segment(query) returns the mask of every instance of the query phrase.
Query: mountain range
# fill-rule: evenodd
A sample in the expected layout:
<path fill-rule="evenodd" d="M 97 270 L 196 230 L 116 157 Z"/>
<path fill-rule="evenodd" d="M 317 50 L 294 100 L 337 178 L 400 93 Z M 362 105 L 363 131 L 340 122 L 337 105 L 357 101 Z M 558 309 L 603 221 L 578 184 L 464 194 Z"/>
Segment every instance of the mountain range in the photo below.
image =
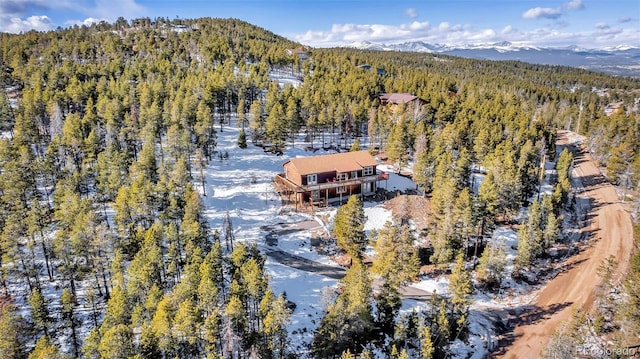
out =
<path fill-rule="evenodd" d="M 541 47 L 503 42 L 484 44 L 454 45 L 433 44 L 419 41 L 394 44 L 379 44 L 365 41 L 350 43 L 346 47 L 368 50 L 434 53 L 470 58 L 492 60 L 515 60 L 529 63 L 549 65 L 570 66 L 620 76 L 627 76 L 640 78 L 640 47 L 628 46 L 620 46 L 602 49 L 589 49 L 572 46 L 558 48 L 546 47 Z"/>

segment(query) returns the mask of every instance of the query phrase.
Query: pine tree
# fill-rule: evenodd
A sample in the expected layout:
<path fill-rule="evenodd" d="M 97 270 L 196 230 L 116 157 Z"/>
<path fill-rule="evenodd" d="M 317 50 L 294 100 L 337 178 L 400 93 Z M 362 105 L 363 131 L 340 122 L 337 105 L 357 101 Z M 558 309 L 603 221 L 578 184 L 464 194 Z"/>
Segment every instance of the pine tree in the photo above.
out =
<path fill-rule="evenodd" d="M 466 250 L 467 245 L 468 247 L 472 236 L 476 233 L 476 216 L 474 202 L 471 192 L 468 187 L 464 187 L 459 193 L 452 208 L 455 221 L 455 231 L 458 243 L 458 245 L 462 247 Z"/>
<path fill-rule="evenodd" d="M 422 327 L 420 331 L 420 359 L 432 359 L 435 351 L 432 340 L 431 335 L 431 330 L 429 326 L 425 324 Z"/>
<path fill-rule="evenodd" d="M 356 195 L 352 195 L 349 199 L 346 204 L 340 207 L 337 212 L 334 221 L 333 233 L 336 238 L 338 246 L 346 252 L 351 258 L 360 260 L 367 243 L 364 228 L 365 218 L 363 204 Z"/>
<path fill-rule="evenodd" d="M 407 162 L 409 144 L 408 143 L 407 124 L 405 119 L 403 118 L 393 125 L 386 147 L 386 151 L 389 161 L 395 163 L 399 172 L 406 166 Z"/>
<path fill-rule="evenodd" d="M 78 357 L 79 353 L 79 342 L 77 332 L 77 327 L 82 324 L 78 319 L 75 314 L 75 299 L 73 295 L 69 289 L 65 288 L 62 293 L 60 298 L 61 304 L 61 316 L 64 324 L 67 328 L 71 330 L 71 343 L 73 347 L 73 353 L 74 357 Z"/>
<path fill-rule="evenodd" d="M 390 336 L 393 334 L 395 319 L 402 305 L 402 298 L 399 292 L 398 286 L 392 284 L 390 279 L 384 278 L 379 291 L 375 296 L 376 300 L 376 321 L 381 333 Z"/>
<path fill-rule="evenodd" d="M 624 330 L 629 333 L 629 338 L 640 336 L 640 285 L 637 284 L 640 283 L 640 251 L 636 251 L 632 256 L 630 262 L 630 267 L 629 272 L 623 283 L 622 288 L 624 295 L 624 299 L 622 309 L 618 314 Z M 640 244 L 640 224 L 636 224 L 634 227 L 634 236 L 636 240 L 636 244 Z"/>
<path fill-rule="evenodd" d="M 217 357 L 221 355 L 222 337 L 222 329 L 223 325 L 222 314 L 217 307 L 213 312 L 209 313 L 204 320 L 203 327 L 202 325 L 204 348 L 206 354 Z"/>
<path fill-rule="evenodd" d="M 196 116 L 196 122 L 194 127 L 194 131 L 196 136 L 196 141 L 197 147 L 201 149 L 204 155 L 210 160 L 213 152 L 216 146 L 216 132 L 214 128 L 213 118 L 213 114 L 210 107 L 203 102 L 200 102 L 197 107 Z"/>
<path fill-rule="evenodd" d="M 250 323 L 250 328 L 254 330 L 259 327 L 259 306 L 260 300 L 263 295 L 267 285 L 264 275 L 264 269 L 261 263 L 255 258 L 249 258 L 240 268 L 240 272 L 247 296 L 246 297 L 248 312 Z"/>
<path fill-rule="evenodd" d="M 35 327 L 42 332 L 44 336 L 48 336 L 48 329 L 51 325 L 53 321 L 50 315 L 47 302 L 45 298 L 38 288 L 33 289 L 29 298 L 29 303 L 32 317 Z"/>
<path fill-rule="evenodd" d="M 546 248 L 544 233 L 545 229 L 539 201 L 535 201 L 529 209 L 525 220 L 518 232 L 518 250 L 515 262 L 515 267 L 514 271 L 518 273 L 532 264 L 536 258 L 543 254 Z"/>
<path fill-rule="evenodd" d="M 196 149 L 194 157 L 195 164 L 195 168 L 198 172 L 197 173 L 197 178 L 201 184 L 203 196 L 207 197 L 206 196 L 206 182 L 205 169 L 207 168 L 208 162 L 206 158 L 200 149 Z"/>
<path fill-rule="evenodd" d="M 415 157 L 415 162 L 413 170 L 414 176 L 413 178 L 418 187 L 422 190 L 424 194 L 430 193 L 432 189 L 434 173 L 435 173 L 435 168 L 429 154 L 428 149 L 424 149 L 416 152 Z"/>
<path fill-rule="evenodd" d="M 235 236 L 233 226 L 230 217 L 229 211 L 227 211 L 226 214 L 223 226 L 224 230 L 226 249 L 229 252 L 233 252 L 234 248 Z"/>
<path fill-rule="evenodd" d="M 95 325 L 89 332 L 83 343 L 82 347 L 82 351 L 83 357 L 87 359 L 100 358 L 100 353 L 98 349 L 100 341 L 100 328 Z"/>
<path fill-rule="evenodd" d="M 357 137 L 350 148 L 350 152 L 360 151 L 360 141 Z"/>
<path fill-rule="evenodd" d="M 506 243 L 502 237 L 496 241 L 489 242 L 485 248 L 479 260 L 479 264 L 476 272 L 478 281 L 486 286 L 490 288 L 499 288 L 504 277 L 506 262 Z"/>
<path fill-rule="evenodd" d="M 198 307 L 205 315 L 214 312 L 219 305 L 224 294 L 225 286 L 224 287 L 223 264 L 222 249 L 220 243 L 217 242 L 212 245 L 212 249 L 206 256 L 200 267 L 200 282 L 198 288 Z"/>
<path fill-rule="evenodd" d="M 545 249 L 549 248 L 549 247 L 557 242 L 560 231 L 561 233 L 560 222 L 552 210 L 546 214 L 546 221 L 544 225 L 543 240 L 543 245 Z"/>
<path fill-rule="evenodd" d="M 25 341 L 28 336 L 26 330 L 26 324 L 24 319 L 18 314 L 18 310 L 16 306 L 12 304 L 2 304 L 0 307 L 0 334 L 0 357 L 3 358 L 24 358 L 26 353 L 26 348 Z"/>
<path fill-rule="evenodd" d="M 123 324 L 119 324 L 104 332 L 104 334 L 101 339 L 98 347 L 101 357 L 105 358 L 122 359 L 127 359 L 134 355 L 133 333 L 130 328 Z"/>
<path fill-rule="evenodd" d="M 244 98 L 240 98 L 238 102 L 237 109 L 237 122 L 240 127 L 241 127 L 242 133 L 244 133 L 245 126 L 247 125 L 246 112 L 245 106 L 246 106 L 245 100 Z"/>
<path fill-rule="evenodd" d="M 471 303 L 470 295 L 473 293 L 473 289 L 470 272 L 466 271 L 463 252 L 457 256 L 456 262 L 452 270 L 451 276 L 449 278 L 449 291 L 451 294 L 451 300 L 458 330 L 465 329 L 469 306 Z"/>
<path fill-rule="evenodd" d="M 27 219 L 29 235 L 35 240 L 36 236 L 40 238 L 40 244 L 43 256 L 45 260 L 45 264 L 49 280 L 53 281 L 53 269 L 50 262 L 51 250 L 48 237 L 44 235 L 44 229 L 47 223 L 46 219 L 48 215 L 47 210 L 41 206 L 39 200 L 33 200 L 31 204 Z"/>
<path fill-rule="evenodd" d="M 63 359 L 66 357 L 61 354 L 59 349 L 53 344 L 47 336 L 41 336 L 36 342 L 36 344 L 32 351 L 29 354 L 28 359 Z M 77 357 L 77 355 L 74 356 Z"/>
<path fill-rule="evenodd" d="M 288 93 L 294 88 L 288 86 L 286 96 L 287 96 L 285 112 L 286 126 L 288 131 L 288 135 L 291 140 L 291 145 L 294 146 L 296 137 L 300 128 L 301 123 L 298 107 L 298 102 L 292 93 Z"/>
<path fill-rule="evenodd" d="M 128 325 L 130 320 L 131 310 L 131 306 L 125 290 L 119 286 L 115 286 L 111 292 L 111 296 L 108 301 L 104 320 L 101 326 L 101 330 L 106 330 L 117 325 Z"/>
<path fill-rule="evenodd" d="M 276 358 L 284 358 L 286 353 L 285 350 L 287 346 L 287 327 L 291 314 L 289 308 L 288 310 L 286 300 L 282 294 L 280 294 L 275 301 L 272 302 L 269 310 L 264 318 L 263 331 L 268 339 L 268 348 Z"/>
<path fill-rule="evenodd" d="M 164 227 L 160 222 L 155 222 L 145 233 L 141 247 L 132 260 L 127 270 L 127 276 L 128 280 L 127 287 L 127 297 L 134 303 L 146 301 L 146 296 L 150 291 L 153 286 L 164 287 L 164 265 L 160 245 L 163 239 Z"/>
<path fill-rule="evenodd" d="M 248 330 L 247 313 L 242 301 L 238 296 L 232 295 L 229 300 L 225 309 L 225 313 L 229 321 L 228 328 L 230 332 L 229 335 L 225 335 L 226 345 L 232 347 L 237 346 L 232 344 L 236 341 L 236 338 L 244 338 Z"/>
<path fill-rule="evenodd" d="M 287 134 L 287 128 L 284 110 L 282 104 L 278 102 L 273 107 L 269 113 L 265 121 L 266 139 L 271 144 L 271 148 L 274 152 L 279 153 L 283 150 Z"/>
<path fill-rule="evenodd" d="M 168 293 L 160 300 L 150 324 L 151 328 L 150 328 L 157 343 L 159 349 L 166 352 L 171 352 L 176 348 L 176 344 L 172 334 L 173 323 L 176 310 L 174 300 L 171 293 Z"/>
<path fill-rule="evenodd" d="M 178 308 L 174 320 L 174 325 L 172 329 L 172 334 L 177 343 L 177 351 L 181 357 L 199 357 L 200 351 L 198 348 L 200 319 L 201 315 L 194 304 L 192 300 L 188 298 L 178 304 Z"/>
<path fill-rule="evenodd" d="M 313 353 L 318 357 L 329 357 L 339 355 L 348 348 L 355 354 L 360 352 L 365 344 L 369 343 L 374 330 L 372 314 L 371 300 L 372 290 L 366 267 L 357 260 L 347 271 L 345 276 L 340 283 L 341 291 L 334 303 L 328 306 L 313 339 Z"/>
<path fill-rule="evenodd" d="M 247 144 L 246 135 L 244 129 L 241 129 L 239 133 L 238 139 L 237 143 L 239 148 L 243 149 L 247 148 Z"/>
<path fill-rule="evenodd" d="M 356 359 L 356 356 L 353 354 L 351 352 L 348 348 L 347 350 L 343 351 L 340 356 L 340 359 Z"/>
<path fill-rule="evenodd" d="M 381 275 L 383 278 L 392 280 L 393 286 L 397 287 L 413 280 L 418 276 L 420 264 L 417 249 L 414 245 L 414 238 L 408 226 L 397 227 L 388 222 L 378 233 L 374 248 L 376 255 L 371 268 L 372 272 Z"/>
<path fill-rule="evenodd" d="M 250 126 L 252 133 L 251 139 L 254 144 L 260 143 L 264 140 L 265 132 L 263 114 L 263 103 L 259 100 L 254 100 L 251 104 L 249 112 L 250 112 Z"/>
<path fill-rule="evenodd" d="M 437 311 L 437 315 L 435 319 L 436 329 L 436 337 L 435 348 L 442 348 L 446 346 L 449 342 L 451 338 L 451 326 L 447 309 L 447 305 L 446 300 L 439 300 L 439 305 L 436 309 Z"/>
<path fill-rule="evenodd" d="M 154 334 L 150 323 L 147 321 L 142 324 L 140 330 L 140 334 L 137 345 L 138 356 L 145 358 L 157 358 L 162 357 L 162 353 L 158 346 L 158 341 Z"/>

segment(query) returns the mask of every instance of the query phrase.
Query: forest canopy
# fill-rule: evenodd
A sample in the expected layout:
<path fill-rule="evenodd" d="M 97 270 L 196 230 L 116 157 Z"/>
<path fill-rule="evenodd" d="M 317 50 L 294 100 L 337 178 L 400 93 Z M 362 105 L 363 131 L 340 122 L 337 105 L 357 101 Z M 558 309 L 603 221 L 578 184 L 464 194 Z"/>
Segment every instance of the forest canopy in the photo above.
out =
<path fill-rule="evenodd" d="M 209 161 L 223 154 L 217 150 L 217 133 L 232 122 L 242 128 L 238 146 L 259 145 L 277 154 L 303 132 L 311 146 L 348 150 L 356 142 L 387 153 L 400 168 L 413 161 L 414 179 L 421 192 L 431 197 L 433 217 L 429 235 L 435 251 L 429 260 L 440 267 L 455 262 L 462 293 L 451 311 L 455 316 L 449 325 L 445 301 L 437 302 L 444 314 L 420 321 L 440 324 L 422 328 L 422 341 L 442 343 L 464 323 L 468 281 L 459 254 L 474 237 L 487 235 L 496 221 L 512 219 L 539 188 L 541 164 L 556 160 L 556 129 L 568 129 L 586 136 L 585 145 L 605 168 L 611 182 L 640 190 L 640 81 L 566 67 L 464 59 L 444 55 L 335 49 L 311 49 L 238 19 L 139 19 L 128 21 L 122 18 L 115 22 L 15 35 L 0 33 L 0 129 L 4 132 L 0 144 L 0 328 L 9 335 L 0 337 L 0 357 L 26 358 L 29 351 L 58 351 L 53 330 L 72 338 L 67 355 L 89 357 L 193 357 L 255 354 L 265 358 L 284 356 L 290 307 L 285 295 L 273 292 L 265 275 L 263 255 L 251 244 L 234 242 L 231 220 L 221 228 L 211 228 L 205 217 L 200 192 L 194 189 Z M 370 304 L 360 303 L 356 292 L 340 294 L 321 330 L 329 331 L 347 321 L 365 318 L 367 333 L 373 330 Z M 534 208 L 527 221 L 554 221 L 568 193 L 568 157 L 558 157 L 560 176 L 553 197 Z M 425 101 L 420 108 L 381 106 L 378 95 L 385 93 L 412 93 Z M 391 233 L 401 233 L 406 243 L 412 243 L 406 228 L 385 228 L 379 247 L 395 245 Z M 487 177 L 475 195 L 469 179 L 473 166 L 481 167 Z M 298 78 L 300 86 L 280 85 L 269 76 L 276 71 Z M 365 285 L 370 281 L 357 262 L 347 279 Z M 61 288 L 53 306 L 41 292 L 52 285 Z M 358 318 L 341 318 L 337 310 L 356 306 Z M 545 233 L 533 233 L 543 241 L 556 234 L 555 221 Z M 524 269 L 542 249 L 537 247 L 519 263 Z M 318 339 L 315 350 L 324 353 L 331 344 Z M 617 112 L 604 113 L 609 103 L 623 103 Z M 359 235 L 356 250 L 345 244 L 358 258 L 364 238 Z M 90 307 L 90 313 L 80 321 L 78 305 Z M 394 325 L 385 318 L 379 320 L 391 331 Z M 299 57 L 292 49 L 303 49 L 308 58 Z M 487 268 L 487 281 L 497 280 Z M 388 313 L 398 314 L 392 302 Z M 342 347 L 352 349 L 343 337 Z"/>

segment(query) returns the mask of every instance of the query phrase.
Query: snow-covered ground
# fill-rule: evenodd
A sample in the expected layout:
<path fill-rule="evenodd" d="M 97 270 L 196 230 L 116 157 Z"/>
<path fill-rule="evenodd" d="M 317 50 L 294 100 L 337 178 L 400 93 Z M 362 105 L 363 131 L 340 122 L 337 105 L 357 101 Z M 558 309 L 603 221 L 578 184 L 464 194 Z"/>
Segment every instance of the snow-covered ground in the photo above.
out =
<path fill-rule="evenodd" d="M 272 185 L 273 176 L 282 171 L 282 164 L 289 158 L 319 155 L 330 152 L 320 150 L 312 152 L 303 150 L 310 144 L 302 141 L 301 134 L 294 147 L 288 146 L 282 156 L 277 156 L 249 143 L 247 149 L 241 149 L 236 145 L 240 129 L 232 122 L 232 126 L 224 126 L 222 132 L 218 132 L 218 151 L 229 154 L 226 159 L 213 159 L 205 170 L 204 188 L 199 180 L 194 180 L 194 186 L 200 192 L 210 228 L 222 231 L 227 212 L 233 225 L 236 240 L 256 244 L 261 248 L 266 248 L 265 238 L 271 229 L 289 223 L 318 219 L 307 214 L 283 211 L 280 199 Z M 297 353 L 304 353 L 304 344 L 310 341 L 326 306 L 332 298 L 331 293 L 338 280 L 286 266 L 267 257 L 266 270 L 270 278 L 270 284 L 275 293 L 286 292 L 287 298 L 296 304 L 289 327 L 291 338 L 290 349 Z M 470 318 L 471 346 L 457 341 L 452 348 L 457 357 L 481 357 L 487 353 L 487 347 L 491 341 L 491 326 L 481 310 L 473 308 L 488 307 L 506 307 L 517 304 L 523 298 L 514 299 L 505 294 L 494 296 L 480 293 L 475 296 Z M 320 254 L 311 246 L 313 234 L 310 230 L 300 230 L 278 236 L 276 248 L 285 252 L 325 264 L 335 265 L 328 256 Z M 492 240 L 507 242 L 507 263 L 504 287 L 519 288 L 510 276 L 517 240 L 515 231 L 505 228 L 497 228 Z M 379 203 L 367 202 L 365 206 L 366 222 L 364 231 L 380 230 L 387 221 L 392 221 L 392 213 Z M 392 166 L 381 164 L 377 168 L 389 175 L 388 181 L 381 181 L 379 185 L 390 191 L 416 190 L 416 184 L 409 178 L 396 174 Z M 412 286 L 428 292 L 447 296 L 449 280 L 445 276 L 431 277 L 426 276 Z M 44 286 L 43 293 L 51 304 L 51 312 L 58 312 L 61 289 L 55 282 Z M 294 76 L 282 71 L 269 74 L 282 85 L 299 85 L 299 80 Z M 79 337 L 84 339 L 91 309 L 87 303 L 79 303 L 78 313 L 84 322 Z M 425 303 L 411 299 L 405 299 L 401 311 L 406 312 L 427 308 Z M 28 295 L 26 288 L 11 288 L 21 293 L 18 304 L 26 316 L 29 310 L 24 300 Z M 335 215 L 336 208 L 332 207 L 315 213 L 330 219 Z M 553 191 L 552 187 L 547 185 L 553 164 L 547 162 L 547 183 L 542 185 L 543 192 Z M 329 230 L 322 221 L 318 220 L 318 227 L 312 230 L 325 231 Z M 84 292 L 90 289 L 79 283 L 80 297 L 85 298 Z M 474 174 L 477 178 L 475 189 L 481 184 L 482 174 Z M 67 335 L 61 335 L 59 342 L 69 342 Z M 113 211 L 109 209 L 108 218 L 112 224 Z M 0 139 L 11 135 L 6 132 L 0 134 Z M 63 350 L 69 354 L 70 348 L 66 345 Z"/>
<path fill-rule="evenodd" d="M 269 74 L 270 80 L 274 80 L 278 82 L 278 83 L 281 88 L 287 86 L 287 85 L 292 86 L 297 88 L 301 83 L 301 76 L 293 73 L 289 70 L 272 69 Z"/>
<path fill-rule="evenodd" d="M 321 155 L 329 152 L 321 150 L 313 152 L 303 150 L 308 144 L 300 138 L 295 147 L 287 146 L 282 156 L 277 156 L 249 143 L 247 149 L 240 149 L 237 145 L 239 130 L 233 121 L 231 126 L 224 126 L 222 132 L 218 132 L 218 151 L 228 154 L 228 158 L 221 160 L 216 158 L 210 162 L 205 171 L 205 184 L 203 189 L 200 180 L 194 179 L 194 186 L 200 192 L 210 228 L 222 231 L 227 212 L 233 225 L 236 240 L 256 244 L 261 248 L 266 248 L 265 238 L 269 232 L 284 225 L 304 221 L 317 220 L 317 225 L 310 229 L 290 231 L 278 236 L 276 248 L 285 252 L 328 265 L 336 265 L 328 256 L 320 254 L 311 245 L 312 238 L 320 232 L 331 230 L 319 217 L 332 219 L 336 211 L 336 206 L 317 211 L 316 216 L 284 210 L 272 184 L 273 177 L 282 170 L 282 165 L 288 158 Z M 291 341 L 290 349 L 297 353 L 304 353 L 306 343 L 310 342 L 326 306 L 333 297 L 332 292 L 338 281 L 324 276 L 289 267 L 267 257 L 266 270 L 270 278 L 270 284 L 275 293 L 286 292 L 287 298 L 296 304 L 289 327 Z M 485 355 L 492 340 L 491 328 L 481 310 L 473 310 L 470 316 L 471 346 L 457 341 L 452 348 L 457 357 Z M 387 221 L 393 221 L 391 211 L 376 202 L 365 202 L 366 231 L 380 230 Z M 412 286 L 430 293 L 434 291 L 440 295 L 448 295 L 448 280 L 446 276 L 431 277 L 425 276 Z M 387 190 L 415 190 L 415 184 L 411 179 L 397 174 L 388 165 L 380 165 L 379 170 L 388 172 Z M 505 296 L 492 296 L 477 293 L 472 309 L 484 306 L 502 307 L 513 305 L 517 299 L 509 299 Z M 498 227 L 492 241 L 502 237 L 507 244 L 508 262 L 512 263 L 518 238 L 514 231 Z M 54 285 L 46 286 L 45 295 L 53 305 L 52 312 L 58 311 L 61 289 Z M 402 312 L 425 309 L 428 303 L 406 298 L 402 306 Z M 88 325 L 91 309 L 87 303 L 81 303 L 78 308 L 84 323 Z M 511 267 L 507 267 L 506 286 L 516 286 L 510 278 Z M 80 286 L 79 291 L 83 292 L 90 289 Z M 69 354 L 70 349 L 67 345 L 63 350 Z M 113 211 L 109 208 L 108 217 L 112 217 Z M 19 305 L 28 311 L 28 304 Z M 82 332 L 79 337 L 84 338 L 88 333 Z M 65 337 L 61 337 L 61 342 L 68 342 Z M 379 183 L 384 188 L 385 180 Z M 374 252 L 370 246 L 367 252 Z"/>
<path fill-rule="evenodd" d="M 389 179 L 380 183 L 380 186 L 384 188 L 389 191 L 394 191 L 398 190 L 403 192 L 407 190 L 416 190 L 416 184 L 410 178 L 403 176 L 397 174 L 395 169 L 391 165 L 383 164 L 378 164 L 377 169 L 386 173 L 389 175 Z"/>
<path fill-rule="evenodd" d="M 310 215 L 282 210 L 281 202 L 272 184 L 273 177 L 282 171 L 282 165 L 288 158 L 313 156 L 328 153 L 324 151 L 309 152 L 302 149 L 309 144 L 299 141 L 295 147 L 286 147 L 282 156 L 277 156 L 249 143 L 247 149 L 240 149 L 237 145 L 239 129 L 233 126 L 226 126 L 218 135 L 218 151 L 229 154 L 228 159 L 211 161 L 206 170 L 205 192 L 197 180 L 193 182 L 201 194 L 210 228 L 222 230 L 225 217 L 228 212 L 234 229 L 236 240 L 257 244 L 262 248 L 266 247 L 265 238 L 269 230 L 280 228 L 285 224 L 315 219 Z M 303 344 L 310 341 L 325 308 L 331 289 L 337 284 L 337 280 L 285 266 L 267 257 L 266 268 L 272 287 L 276 293 L 286 292 L 287 298 L 298 305 L 291 318 L 289 329 L 292 341 L 291 346 L 298 353 L 304 350 Z M 319 219 L 316 227 L 309 230 L 294 231 L 278 236 L 276 248 L 285 252 L 325 264 L 336 265 L 329 257 L 318 253 L 311 245 L 312 231 L 329 231 Z M 387 221 L 392 221 L 391 211 L 383 208 L 381 204 L 366 202 L 365 213 L 368 219 L 365 226 L 366 231 L 381 229 Z M 391 173 L 388 183 L 396 189 L 416 188 L 410 179 Z M 330 207 L 316 212 L 318 216 L 333 218 L 337 207 Z M 415 306 L 407 304 L 407 309 Z"/>
<path fill-rule="evenodd" d="M 212 160 L 206 171 L 206 196 L 202 197 L 206 215 L 212 228 L 221 230 L 225 216 L 229 213 L 237 240 L 256 243 L 262 248 L 266 248 L 265 238 L 269 230 L 280 228 L 287 224 L 315 219 L 310 215 L 282 210 L 281 202 L 272 185 L 273 176 L 282 171 L 282 164 L 289 158 L 310 156 L 324 154 L 323 150 L 308 152 L 303 149 L 307 144 L 300 141 L 293 147 L 287 147 L 282 156 L 276 156 L 250 144 L 245 150 L 237 147 L 238 128 L 226 126 L 218 135 L 218 151 L 229 153 L 228 160 Z M 291 318 L 289 329 L 291 336 L 291 349 L 299 353 L 304 351 L 304 343 L 309 343 L 330 298 L 331 289 L 337 284 L 337 280 L 285 266 L 267 257 L 266 268 L 271 280 L 271 285 L 276 293 L 286 292 L 288 299 L 294 302 L 297 306 Z M 319 219 L 318 224 L 311 229 L 288 232 L 278 236 L 276 249 L 328 265 L 336 265 L 328 256 L 320 254 L 310 244 L 315 231 L 329 231 Z M 365 201 L 366 231 L 381 229 L 387 221 L 393 221 L 391 212 L 380 203 Z M 388 173 L 390 178 L 386 183 L 388 190 L 400 190 L 415 189 L 415 183 L 408 178 L 392 172 L 390 166 L 380 165 L 379 169 Z M 448 279 L 442 276 L 437 278 L 424 278 L 413 286 L 420 289 L 444 295 L 448 294 Z M 408 299 L 403 302 L 402 311 L 420 310 L 425 308 L 426 303 Z M 316 211 L 317 217 L 328 218 L 330 223 L 335 215 L 336 206 Z M 196 187 L 203 194 L 201 186 L 195 181 Z"/>

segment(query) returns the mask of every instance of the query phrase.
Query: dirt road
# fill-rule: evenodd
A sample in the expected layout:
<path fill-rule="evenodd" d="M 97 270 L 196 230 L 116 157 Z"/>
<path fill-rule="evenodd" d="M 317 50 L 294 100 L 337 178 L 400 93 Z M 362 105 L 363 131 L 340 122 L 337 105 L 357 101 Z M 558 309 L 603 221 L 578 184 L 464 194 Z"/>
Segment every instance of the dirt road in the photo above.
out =
<path fill-rule="evenodd" d="M 631 216 L 623 207 L 614 188 L 600 173 L 595 162 L 588 153 L 582 152 L 580 148 L 572 145 L 570 140 L 571 134 L 563 131 L 559 133 L 558 144 L 566 146 L 574 153 L 573 185 L 578 189 L 579 201 L 588 202 L 589 209 L 580 232 L 589 239 L 590 246 L 568 260 L 562 272 L 547 284 L 540 292 L 533 306 L 524 310 L 516 319 L 518 323 L 510 338 L 502 341 L 503 350 L 492 355 L 496 357 L 511 358 L 538 358 L 555 330 L 569 321 L 574 308 L 589 309 L 594 302 L 594 289 L 598 283 L 597 269 L 603 260 L 613 255 L 619 263 L 617 270 L 618 276 L 628 270 L 630 254 L 633 247 L 633 234 Z"/>

